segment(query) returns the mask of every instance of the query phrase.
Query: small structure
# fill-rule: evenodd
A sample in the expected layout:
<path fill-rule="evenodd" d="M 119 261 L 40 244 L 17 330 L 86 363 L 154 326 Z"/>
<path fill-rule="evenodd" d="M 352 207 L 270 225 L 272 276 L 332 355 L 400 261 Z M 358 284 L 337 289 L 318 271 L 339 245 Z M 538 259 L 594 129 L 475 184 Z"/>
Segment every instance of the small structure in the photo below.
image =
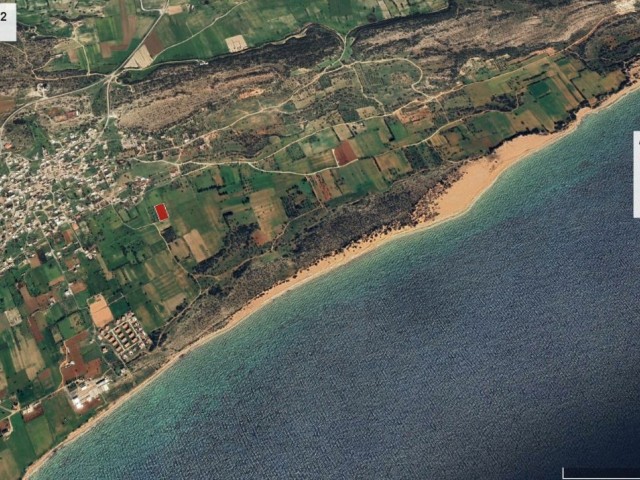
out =
<path fill-rule="evenodd" d="M 22 321 L 22 317 L 18 309 L 17 308 L 14 308 L 7 310 L 4 312 L 4 316 L 5 316 L 10 326 L 13 327 L 19 325 Z"/>
<path fill-rule="evenodd" d="M 109 389 L 109 379 L 106 377 L 102 377 L 94 380 L 79 380 L 73 384 L 67 386 L 67 391 L 73 407 L 76 411 L 81 411 L 88 407 L 94 405 L 100 401 L 100 395 L 108 391 Z"/>
<path fill-rule="evenodd" d="M 26 409 L 22 410 L 22 416 L 26 424 L 44 414 L 44 408 L 40 402 L 36 402 L 36 403 L 29 405 Z"/>
<path fill-rule="evenodd" d="M 229 50 L 229 52 L 233 53 L 241 51 L 247 49 L 248 45 L 246 41 L 242 35 L 237 35 L 235 36 L 226 38 L 225 41 Z"/>

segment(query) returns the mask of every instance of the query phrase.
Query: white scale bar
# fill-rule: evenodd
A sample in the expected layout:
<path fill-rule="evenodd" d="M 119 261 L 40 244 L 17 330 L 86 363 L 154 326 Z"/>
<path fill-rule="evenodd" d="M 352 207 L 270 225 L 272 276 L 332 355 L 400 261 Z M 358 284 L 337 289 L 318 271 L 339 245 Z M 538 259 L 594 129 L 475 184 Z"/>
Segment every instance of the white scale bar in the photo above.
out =
<path fill-rule="evenodd" d="M 563 466 L 562 471 L 562 480 L 640 480 L 640 477 L 569 477 L 565 476 L 565 469 Z M 636 142 L 636 146 L 638 146 L 638 141 L 640 141 L 640 132 L 634 132 L 634 142 Z M 637 173 L 640 166 L 640 162 L 635 164 L 635 172 Z M 639 160 L 638 156 L 634 156 L 634 160 Z M 637 151 L 640 153 L 640 146 Z"/>
<path fill-rule="evenodd" d="M 634 176 L 633 180 L 634 196 L 634 218 L 640 218 L 640 131 L 635 131 L 633 140 L 634 144 L 633 152 L 634 158 Z"/>

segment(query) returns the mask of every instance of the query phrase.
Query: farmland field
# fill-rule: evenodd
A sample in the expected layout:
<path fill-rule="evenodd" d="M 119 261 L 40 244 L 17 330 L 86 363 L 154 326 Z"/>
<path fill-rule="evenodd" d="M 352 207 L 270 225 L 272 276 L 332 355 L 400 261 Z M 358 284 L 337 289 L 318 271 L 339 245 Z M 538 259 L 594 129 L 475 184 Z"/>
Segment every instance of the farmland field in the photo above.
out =
<path fill-rule="evenodd" d="M 256 46 L 283 38 L 296 32 L 309 23 L 319 23 L 344 35 L 357 26 L 388 18 L 416 13 L 429 13 L 446 7 L 447 3 L 440 0 L 421 0 L 402 10 L 392 9 L 381 10 L 379 2 L 371 0 L 352 0 L 344 1 L 330 0 L 319 2 L 302 2 L 294 0 L 249 0 L 233 4 L 221 2 L 213 9 L 209 7 L 199 7 L 189 14 L 185 13 L 165 18 L 158 28 L 158 36 L 164 39 L 164 51 L 157 57 L 156 61 L 173 60 L 187 58 L 207 58 L 229 52 L 225 39 L 237 35 L 242 35 L 248 46 Z M 385 5 L 394 2 L 381 2 Z"/>

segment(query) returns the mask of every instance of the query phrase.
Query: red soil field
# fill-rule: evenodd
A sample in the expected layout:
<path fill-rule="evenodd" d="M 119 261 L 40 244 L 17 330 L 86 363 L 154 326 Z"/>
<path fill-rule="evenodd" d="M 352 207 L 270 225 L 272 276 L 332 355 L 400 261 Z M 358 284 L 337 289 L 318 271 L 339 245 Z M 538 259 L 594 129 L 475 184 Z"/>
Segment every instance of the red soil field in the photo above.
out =
<path fill-rule="evenodd" d="M 72 244 L 74 239 L 73 232 L 71 229 L 68 229 L 63 232 L 63 237 L 66 244 Z"/>
<path fill-rule="evenodd" d="M 330 201 L 332 197 L 331 193 L 324 180 L 318 174 L 310 178 L 312 186 L 316 195 L 321 202 L 325 202 Z"/>
<path fill-rule="evenodd" d="M 345 165 L 357 159 L 357 156 L 350 145 L 349 141 L 345 140 L 333 151 L 339 166 Z"/>
<path fill-rule="evenodd" d="M 50 368 L 47 368 L 38 374 L 37 379 L 44 385 L 52 385 L 52 373 Z"/>
<path fill-rule="evenodd" d="M 41 404 L 36 407 L 28 414 L 23 413 L 23 418 L 25 422 L 26 423 L 27 423 L 44 414 L 44 409 L 42 405 Z"/>
<path fill-rule="evenodd" d="M 154 57 L 161 52 L 164 48 L 162 42 L 154 30 L 147 38 L 144 43 L 148 50 L 150 55 Z"/>
<path fill-rule="evenodd" d="M 15 107 L 15 99 L 12 97 L 0 96 L 0 113 L 3 113 L 12 111 Z"/>
<path fill-rule="evenodd" d="M 86 290 L 87 286 L 84 282 L 80 281 L 77 281 L 69 285 L 71 290 L 74 294 L 78 294 Z"/>
<path fill-rule="evenodd" d="M 89 335 L 86 330 L 64 342 L 64 345 L 66 349 L 66 363 L 60 370 L 65 381 L 66 382 L 85 375 L 87 371 L 87 366 L 82 357 L 80 343 L 86 340 Z"/>
<path fill-rule="evenodd" d="M 270 240 L 269 236 L 260 230 L 256 230 L 252 235 L 252 237 L 255 243 L 260 246 L 265 244 L 266 243 Z"/>
<path fill-rule="evenodd" d="M 87 370 L 86 377 L 91 378 L 96 378 L 100 376 L 101 372 L 101 362 L 99 358 L 90 361 L 86 364 L 87 368 Z"/>
<path fill-rule="evenodd" d="M 55 298 L 58 300 L 55 295 L 42 294 L 36 297 L 31 296 L 26 286 L 27 285 L 22 285 L 18 288 L 23 298 L 28 314 L 30 315 L 39 309 L 47 309 L 49 306 L 49 302 L 50 298 Z"/>
<path fill-rule="evenodd" d="M 124 51 L 129 47 L 136 33 L 137 19 L 136 15 L 128 15 L 126 7 L 126 0 L 118 0 L 122 34 L 122 40 L 119 44 L 114 41 L 101 42 L 100 44 L 101 54 L 103 58 L 110 58 L 113 51 Z"/>
<path fill-rule="evenodd" d="M 159 204 L 154 206 L 159 221 L 163 221 L 168 219 L 169 215 L 165 205 L 163 204 Z"/>
<path fill-rule="evenodd" d="M 40 331 L 34 318 L 29 318 L 28 320 L 28 324 L 30 331 L 32 335 L 38 344 L 44 340 L 44 337 L 41 331 Z"/>

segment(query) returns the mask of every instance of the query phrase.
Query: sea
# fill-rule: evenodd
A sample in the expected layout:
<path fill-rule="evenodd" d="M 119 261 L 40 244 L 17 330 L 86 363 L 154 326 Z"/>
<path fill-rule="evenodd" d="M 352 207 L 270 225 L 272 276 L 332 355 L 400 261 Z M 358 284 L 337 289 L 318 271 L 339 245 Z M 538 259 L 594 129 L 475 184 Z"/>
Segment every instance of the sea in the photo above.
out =
<path fill-rule="evenodd" d="M 640 467 L 640 221 L 632 218 L 632 131 L 640 129 L 640 95 L 639 91 L 585 120 L 576 131 L 512 167 L 466 214 L 450 222 L 396 240 L 282 296 L 228 332 L 189 354 L 76 442 L 64 447 L 33 478 L 38 479 L 561 479 L 563 467 Z"/>

